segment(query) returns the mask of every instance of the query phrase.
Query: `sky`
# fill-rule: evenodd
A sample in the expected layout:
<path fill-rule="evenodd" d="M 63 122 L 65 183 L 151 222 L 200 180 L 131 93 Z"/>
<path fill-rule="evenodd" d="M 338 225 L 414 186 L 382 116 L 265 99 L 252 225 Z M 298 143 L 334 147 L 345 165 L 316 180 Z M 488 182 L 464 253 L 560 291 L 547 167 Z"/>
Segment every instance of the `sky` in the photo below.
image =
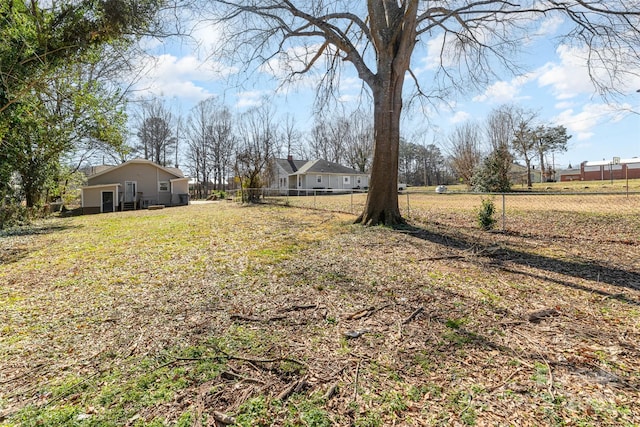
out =
<path fill-rule="evenodd" d="M 571 136 L 566 153 L 555 153 L 553 159 L 556 169 L 579 166 L 582 161 L 609 160 L 618 157 L 625 159 L 640 156 L 640 77 L 621 82 L 620 96 L 606 100 L 597 95 L 585 66 L 584 51 L 565 45 L 556 45 L 554 40 L 565 23 L 555 17 L 539 23 L 538 38 L 526 43 L 517 59 L 527 68 L 525 73 L 498 76 L 484 88 L 464 91 L 442 102 L 425 105 L 418 102 L 403 110 L 402 132 L 408 139 L 421 144 L 436 143 L 446 152 L 446 137 L 456 126 L 467 121 L 483 124 L 491 110 L 505 104 L 511 104 L 536 112 L 539 123 L 552 126 L 564 125 Z M 134 86 L 138 97 L 160 97 L 179 114 L 186 115 L 196 103 L 212 96 L 217 97 L 234 111 L 241 112 L 268 100 L 282 118 L 287 114 L 294 116 L 299 131 L 309 131 L 312 125 L 317 74 L 311 74 L 295 84 L 282 87 L 280 79 L 284 71 L 274 62 L 271 67 L 258 67 L 249 73 L 210 54 L 208 47 L 218 42 L 216 29 L 203 22 L 193 29 L 191 38 L 148 39 L 143 42 L 147 56 L 138 59 L 146 70 Z M 440 41 L 436 37 L 419 44 L 412 58 L 412 71 L 420 83 L 429 86 Z M 340 82 L 340 101 L 348 112 L 362 100 L 362 84 L 348 63 L 344 68 Z M 412 79 L 408 77 L 404 92 L 407 98 L 412 92 Z"/>

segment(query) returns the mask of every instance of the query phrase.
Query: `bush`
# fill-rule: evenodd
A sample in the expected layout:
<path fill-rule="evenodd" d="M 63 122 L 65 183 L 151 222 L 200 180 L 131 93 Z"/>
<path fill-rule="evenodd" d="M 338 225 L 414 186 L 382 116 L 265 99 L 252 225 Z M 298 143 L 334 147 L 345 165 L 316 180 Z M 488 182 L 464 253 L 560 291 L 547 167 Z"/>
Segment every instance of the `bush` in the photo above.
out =
<path fill-rule="evenodd" d="M 508 174 L 511 164 L 511 157 L 503 150 L 495 150 L 486 158 L 483 161 L 475 171 L 471 179 L 471 185 L 475 192 L 508 192 L 512 189 Z"/>
<path fill-rule="evenodd" d="M 0 203 L 0 230 L 1 230 L 15 226 L 22 226 L 28 224 L 30 221 L 32 216 L 30 210 L 18 202 L 8 201 L 10 202 L 5 201 L 4 203 Z"/>
<path fill-rule="evenodd" d="M 483 199 L 482 204 L 477 216 L 478 222 L 479 227 L 483 230 L 487 231 L 493 229 L 497 221 L 494 217 L 495 211 L 495 206 L 492 200 L 488 199 Z"/>

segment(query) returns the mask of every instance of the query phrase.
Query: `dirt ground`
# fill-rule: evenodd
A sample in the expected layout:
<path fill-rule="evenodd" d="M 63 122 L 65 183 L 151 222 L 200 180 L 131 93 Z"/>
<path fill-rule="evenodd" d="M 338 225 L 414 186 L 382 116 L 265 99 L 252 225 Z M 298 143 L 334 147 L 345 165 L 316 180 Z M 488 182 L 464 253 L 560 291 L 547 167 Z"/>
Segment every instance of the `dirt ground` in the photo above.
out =
<path fill-rule="evenodd" d="M 243 207 L 223 202 L 171 209 L 53 220 L 29 231 L 0 237 L 0 290 L 2 337 L 0 341 L 0 425 L 224 425 L 336 425 L 343 426 L 502 425 L 640 426 L 640 215 L 556 214 L 551 222 L 546 214 L 533 213 L 510 219 L 523 222 L 504 232 L 481 232 L 466 214 L 432 211 L 399 229 L 354 226 L 350 215 L 303 209 L 268 206 Z"/>

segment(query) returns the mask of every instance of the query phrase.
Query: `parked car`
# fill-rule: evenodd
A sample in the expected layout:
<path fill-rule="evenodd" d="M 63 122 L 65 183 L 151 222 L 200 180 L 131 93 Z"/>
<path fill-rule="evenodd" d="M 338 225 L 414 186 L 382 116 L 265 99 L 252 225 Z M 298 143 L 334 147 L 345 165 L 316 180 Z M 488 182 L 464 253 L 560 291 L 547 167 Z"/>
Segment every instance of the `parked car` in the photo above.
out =
<path fill-rule="evenodd" d="M 405 183 L 398 183 L 398 191 L 401 191 L 406 190 L 407 186 L 407 184 Z"/>
<path fill-rule="evenodd" d="M 439 194 L 447 192 L 447 187 L 444 185 L 438 185 L 435 190 L 435 192 Z"/>

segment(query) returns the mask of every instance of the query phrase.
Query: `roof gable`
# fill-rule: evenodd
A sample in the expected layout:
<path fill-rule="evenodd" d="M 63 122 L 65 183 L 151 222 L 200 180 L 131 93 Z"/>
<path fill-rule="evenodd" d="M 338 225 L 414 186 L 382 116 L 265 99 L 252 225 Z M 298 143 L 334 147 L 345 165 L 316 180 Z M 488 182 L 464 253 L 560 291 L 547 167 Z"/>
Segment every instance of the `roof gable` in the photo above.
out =
<path fill-rule="evenodd" d="M 276 164 L 288 174 L 292 174 L 296 172 L 304 166 L 308 161 L 306 160 L 298 160 L 280 159 L 276 159 Z"/>
<path fill-rule="evenodd" d="M 177 168 L 165 167 L 159 165 L 149 160 L 145 159 L 134 159 L 115 166 L 109 167 L 94 174 L 89 176 L 88 179 L 92 179 L 98 177 L 107 173 L 111 173 L 115 171 L 128 165 L 135 164 L 146 164 L 151 165 L 166 172 L 167 173 L 172 175 L 176 178 L 184 178 L 184 175 L 181 170 Z"/>

